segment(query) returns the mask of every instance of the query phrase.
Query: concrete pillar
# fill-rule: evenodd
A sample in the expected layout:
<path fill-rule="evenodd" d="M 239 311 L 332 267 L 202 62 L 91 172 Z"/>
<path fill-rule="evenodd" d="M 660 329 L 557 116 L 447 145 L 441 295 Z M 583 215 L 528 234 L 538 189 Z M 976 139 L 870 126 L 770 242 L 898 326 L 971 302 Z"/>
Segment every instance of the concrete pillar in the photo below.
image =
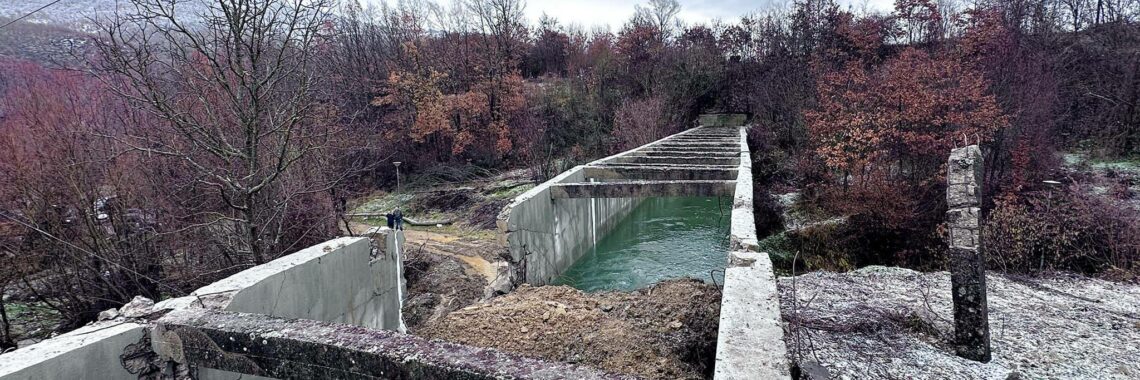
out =
<path fill-rule="evenodd" d="M 983 161 L 980 149 L 977 144 L 952 150 L 950 155 L 947 174 L 948 186 L 947 190 L 950 263 L 957 356 L 987 363 L 991 358 L 984 260 L 980 237 L 980 202 L 982 170 Z"/>

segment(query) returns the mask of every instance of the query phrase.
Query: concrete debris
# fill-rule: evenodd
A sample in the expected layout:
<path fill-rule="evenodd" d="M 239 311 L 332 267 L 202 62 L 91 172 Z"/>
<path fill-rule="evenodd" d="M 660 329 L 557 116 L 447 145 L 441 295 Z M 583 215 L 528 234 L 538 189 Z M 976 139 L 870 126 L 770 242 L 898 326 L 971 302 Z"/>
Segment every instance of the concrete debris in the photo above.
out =
<path fill-rule="evenodd" d="M 148 298 L 141 296 L 135 296 L 131 301 L 118 310 L 123 317 L 130 318 L 141 318 L 145 317 L 153 312 L 154 301 Z"/>
<path fill-rule="evenodd" d="M 495 269 L 496 275 L 484 290 L 484 299 L 488 299 L 497 296 L 509 293 L 514 287 L 515 279 L 509 263 L 501 261 L 491 264 Z"/>
<path fill-rule="evenodd" d="M 993 359 L 988 363 L 980 363 L 956 356 L 954 352 L 950 276 L 947 272 L 922 273 L 907 269 L 873 266 L 847 273 L 818 272 L 778 279 L 790 355 L 803 371 L 815 359 L 835 378 L 992 379 L 1025 378 L 1102 379 L 1136 379 L 1140 375 L 1140 285 L 1118 283 L 1067 274 L 1056 274 L 1046 278 L 1020 279 L 992 273 L 987 276 L 987 284 Z"/>
<path fill-rule="evenodd" d="M 97 315 L 97 320 L 100 321 L 112 320 L 119 317 L 120 313 L 117 309 L 112 308 L 101 312 Z"/>

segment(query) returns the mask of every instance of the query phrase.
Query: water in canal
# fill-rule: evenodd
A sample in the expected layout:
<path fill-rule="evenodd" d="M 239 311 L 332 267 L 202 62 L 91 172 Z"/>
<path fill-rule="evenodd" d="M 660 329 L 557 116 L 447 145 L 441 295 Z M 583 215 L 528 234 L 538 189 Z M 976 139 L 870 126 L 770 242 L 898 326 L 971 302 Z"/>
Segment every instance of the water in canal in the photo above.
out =
<path fill-rule="evenodd" d="M 572 286 L 585 291 L 616 290 L 635 290 L 666 279 L 692 277 L 708 282 L 715 276 L 716 283 L 721 283 L 726 262 L 730 222 L 731 198 L 697 197 L 657 197 L 646 199 L 608 234 L 600 238 L 593 250 L 582 257 L 564 273 L 557 283 Z"/>

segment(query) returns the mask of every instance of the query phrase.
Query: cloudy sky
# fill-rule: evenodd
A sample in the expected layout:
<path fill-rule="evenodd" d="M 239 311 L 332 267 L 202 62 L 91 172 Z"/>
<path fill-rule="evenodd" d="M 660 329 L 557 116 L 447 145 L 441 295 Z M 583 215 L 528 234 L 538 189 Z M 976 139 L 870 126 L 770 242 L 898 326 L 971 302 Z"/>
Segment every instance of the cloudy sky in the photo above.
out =
<path fill-rule="evenodd" d="M 526 0 L 526 13 L 533 23 L 544 13 L 554 16 L 563 24 L 573 23 L 588 28 L 597 25 L 610 25 L 613 30 L 631 17 L 637 4 L 646 4 L 648 0 Z M 680 18 L 688 23 L 707 22 L 717 18 L 727 21 L 733 21 L 743 14 L 775 7 L 782 7 L 787 0 L 678 0 L 681 6 Z M 855 10 L 888 11 L 893 7 L 893 0 L 837 0 L 840 4 L 851 7 Z"/>

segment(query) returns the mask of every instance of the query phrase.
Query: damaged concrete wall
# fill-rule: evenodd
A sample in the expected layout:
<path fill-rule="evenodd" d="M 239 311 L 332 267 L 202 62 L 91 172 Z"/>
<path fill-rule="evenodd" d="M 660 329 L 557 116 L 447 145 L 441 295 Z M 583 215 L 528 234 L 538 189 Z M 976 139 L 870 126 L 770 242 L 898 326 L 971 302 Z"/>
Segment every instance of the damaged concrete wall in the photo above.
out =
<path fill-rule="evenodd" d="M 753 206 L 753 189 L 750 154 L 746 139 L 747 127 L 741 127 L 740 164 L 733 206 L 730 236 L 730 249 L 723 287 L 714 373 L 714 380 L 787 379 L 791 376 L 785 341 L 779 302 L 779 295 L 771 261 L 767 254 L 758 252 L 758 248 Z"/>
<path fill-rule="evenodd" d="M 640 203 L 640 198 L 573 198 L 551 199 L 550 184 L 586 182 L 583 166 L 578 166 L 534 188 L 519 196 L 501 212 L 498 223 L 501 236 L 505 238 L 513 259 L 517 263 L 523 263 L 525 257 L 525 282 L 536 285 L 549 284 L 592 248 L 595 239 L 600 239 L 614 227 Z"/>
<path fill-rule="evenodd" d="M 399 286 L 394 274 L 399 263 L 392 259 L 372 260 L 372 245 L 370 239 L 361 237 L 343 237 L 311 247 L 244 271 L 195 291 L 191 296 L 209 299 L 206 306 L 223 310 L 344 323 L 377 329 L 400 329 L 398 317 L 400 311 Z"/>
<path fill-rule="evenodd" d="M 147 333 L 145 324 L 117 321 L 115 322 L 102 322 L 82 327 L 70 332 L 0 356 L 0 380 L 41 380 L 94 378 L 113 380 L 136 380 L 138 375 L 128 373 L 120 363 L 120 356 L 127 346 L 139 342 Z"/>

